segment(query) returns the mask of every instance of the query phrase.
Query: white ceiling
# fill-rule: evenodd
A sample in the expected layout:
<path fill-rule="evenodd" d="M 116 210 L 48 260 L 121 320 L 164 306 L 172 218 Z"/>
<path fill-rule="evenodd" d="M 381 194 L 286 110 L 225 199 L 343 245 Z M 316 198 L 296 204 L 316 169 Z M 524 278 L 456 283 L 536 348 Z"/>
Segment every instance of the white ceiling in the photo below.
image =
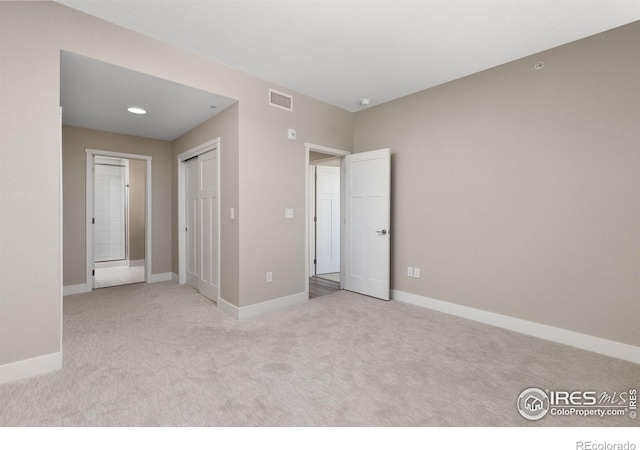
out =
<path fill-rule="evenodd" d="M 128 1 L 124 2 L 61 0 L 66 5 L 231 66 L 259 77 L 351 111 L 360 110 L 359 99 L 370 98 L 372 106 L 640 19 L 640 0 L 300 0 Z"/>
<path fill-rule="evenodd" d="M 63 124 L 171 141 L 228 107 L 234 100 L 214 94 L 67 52 L 61 52 L 61 104 L 63 112 Z M 147 110 L 147 115 L 137 115 L 129 113 L 126 109 L 131 106 L 141 107 Z"/>

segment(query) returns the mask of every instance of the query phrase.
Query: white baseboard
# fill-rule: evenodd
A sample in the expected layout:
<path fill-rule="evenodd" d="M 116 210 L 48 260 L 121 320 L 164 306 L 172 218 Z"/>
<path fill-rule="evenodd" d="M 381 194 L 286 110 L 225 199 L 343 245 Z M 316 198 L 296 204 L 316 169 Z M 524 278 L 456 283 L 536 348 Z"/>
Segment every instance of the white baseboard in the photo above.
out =
<path fill-rule="evenodd" d="M 223 312 L 239 320 L 245 320 L 275 311 L 307 303 L 309 298 L 308 291 L 307 291 L 263 302 L 239 308 L 220 298 L 217 304 L 219 309 Z"/>
<path fill-rule="evenodd" d="M 62 369 L 62 352 L 53 353 L 41 356 L 0 366 L 0 384 L 7 383 L 47 373 Z"/>
<path fill-rule="evenodd" d="M 309 298 L 308 291 L 304 291 L 299 293 L 288 296 L 275 299 L 239 308 L 239 320 L 244 320 L 271 312 L 294 306 L 300 305 L 308 302 Z"/>
<path fill-rule="evenodd" d="M 149 280 L 147 280 L 147 283 L 152 283 L 170 281 L 172 280 L 172 273 L 170 272 L 166 272 L 168 273 L 152 274 Z"/>
<path fill-rule="evenodd" d="M 142 259 L 138 260 L 129 260 L 128 263 L 128 267 L 133 267 L 144 266 L 145 264 L 145 259 Z"/>
<path fill-rule="evenodd" d="M 78 285 L 73 285 L 63 286 L 63 296 L 71 295 L 89 292 L 92 290 L 90 286 L 86 284 L 76 284 Z"/>
<path fill-rule="evenodd" d="M 238 320 L 240 316 L 240 310 L 241 309 L 221 298 L 219 298 L 217 302 L 217 308 L 226 314 Z"/>
<path fill-rule="evenodd" d="M 179 275 L 175 273 L 171 273 L 171 281 L 178 283 L 179 281 Z"/>
<path fill-rule="evenodd" d="M 392 299 L 464 318 L 524 334 L 566 345 L 621 359 L 640 364 L 640 347 L 635 346 L 592 336 L 499 314 L 429 298 L 392 289 Z"/>

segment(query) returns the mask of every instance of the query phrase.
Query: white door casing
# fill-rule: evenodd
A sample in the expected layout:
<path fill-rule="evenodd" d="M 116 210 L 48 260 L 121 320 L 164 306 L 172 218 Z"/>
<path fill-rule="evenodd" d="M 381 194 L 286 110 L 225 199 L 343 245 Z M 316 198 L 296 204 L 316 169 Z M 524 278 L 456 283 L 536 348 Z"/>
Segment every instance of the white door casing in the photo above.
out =
<path fill-rule="evenodd" d="M 86 233 L 86 257 L 85 261 L 86 267 L 85 285 L 87 292 L 95 288 L 94 271 L 95 267 L 94 237 L 95 225 L 93 220 L 95 216 L 94 205 L 94 156 L 101 156 L 114 158 L 145 161 L 145 237 L 145 282 L 149 282 L 152 278 L 152 203 L 152 156 L 143 155 L 99 150 L 85 148 L 86 155 L 85 176 L 86 186 L 85 205 L 86 219 L 85 217 Z"/>
<path fill-rule="evenodd" d="M 390 300 L 390 149 L 383 149 L 349 155 L 344 158 L 345 170 L 345 227 L 345 245 L 343 249 L 345 262 L 343 288 L 349 290 L 385 300 Z"/>
<path fill-rule="evenodd" d="M 316 262 L 316 274 L 336 273 L 340 271 L 340 167 L 316 166 Z"/>

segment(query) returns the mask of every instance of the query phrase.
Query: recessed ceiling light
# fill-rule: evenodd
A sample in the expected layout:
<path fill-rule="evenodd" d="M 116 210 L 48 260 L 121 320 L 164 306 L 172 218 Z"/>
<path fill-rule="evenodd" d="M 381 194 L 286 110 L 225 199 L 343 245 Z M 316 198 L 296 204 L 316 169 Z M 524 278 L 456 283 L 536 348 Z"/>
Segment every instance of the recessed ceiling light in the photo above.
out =
<path fill-rule="evenodd" d="M 364 99 L 361 99 L 360 104 L 362 106 L 368 106 L 370 103 L 370 99 L 366 98 L 362 98 Z"/>
<path fill-rule="evenodd" d="M 142 115 L 147 113 L 148 112 L 144 109 L 137 107 L 129 107 L 128 106 L 127 111 L 131 113 L 136 114 Z"/>

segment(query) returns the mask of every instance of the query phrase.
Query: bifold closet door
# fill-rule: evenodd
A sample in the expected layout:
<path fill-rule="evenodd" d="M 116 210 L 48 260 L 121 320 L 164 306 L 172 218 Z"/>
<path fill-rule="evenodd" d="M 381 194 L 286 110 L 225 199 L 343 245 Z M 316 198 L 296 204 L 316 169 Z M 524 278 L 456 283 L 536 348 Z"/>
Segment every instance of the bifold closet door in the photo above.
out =
<path fill-rule="evenodd" d="M 201 294 L 217 302 L 218 282 L 218 256 L 219 252 L 218 243 L 218 154 L 217 150 L 212 150 L 186 162 L 186 217 L 187 249 L 187 283 L 199 290 Z"/>

